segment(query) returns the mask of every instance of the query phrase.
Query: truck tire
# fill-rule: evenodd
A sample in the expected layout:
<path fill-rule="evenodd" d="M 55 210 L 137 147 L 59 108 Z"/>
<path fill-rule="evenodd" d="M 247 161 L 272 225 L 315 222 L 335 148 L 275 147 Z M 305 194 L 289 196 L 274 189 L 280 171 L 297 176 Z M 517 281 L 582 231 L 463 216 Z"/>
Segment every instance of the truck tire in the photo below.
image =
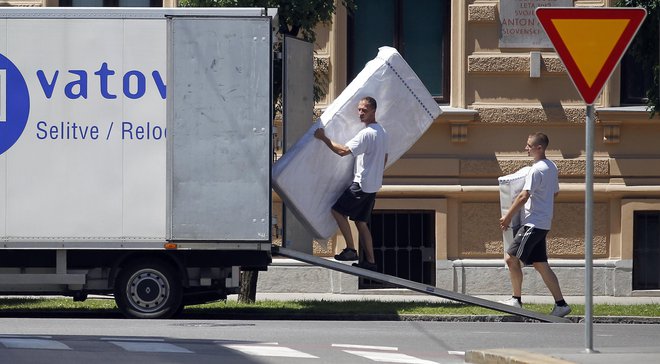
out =
<path fill-rule="evenodd" d="M 151 262 L 135 262 L 124 267 L 118 275 L 115 285 L 115 301 L 121 312 L 128 318 L 139 318 L 156 319 L 169 318 L 175 315 L 182 305 L 182 289 L 180 280 L 174 269 L 162 261 L 153 261 Z"/>

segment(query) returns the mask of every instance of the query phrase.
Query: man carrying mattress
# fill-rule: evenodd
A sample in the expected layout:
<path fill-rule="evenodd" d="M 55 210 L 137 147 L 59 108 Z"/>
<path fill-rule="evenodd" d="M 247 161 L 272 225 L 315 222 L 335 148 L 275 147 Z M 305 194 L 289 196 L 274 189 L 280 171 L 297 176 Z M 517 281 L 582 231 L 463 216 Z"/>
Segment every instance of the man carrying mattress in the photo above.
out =
<path fill-rule="evenodd" d="M 365 97 L 358 103 L 358 114 L 361 121 L 366 127 L 344 145 L 334 142 L 327 137 L 323 128 L 318 128 L 313 135 L 322 141 L 335 153 L 340 156 L 352 155 L 356 158 L 354 168 L 354 176 L 352 184 L 346 189 L 333 206 L 331 212 L 346 242 L 347 247 L 339 254 L 335 255 L 335 259 L 343 261 L 359 260 L 349 225 L 348 218 L 354 221 L 358 230 L 362 250 L 365 255 L 362 261 L 353 265 L 364 269 L 377 270 L 377 266 L 375 262 L 372 237 L 367 223 L 370 219 L 375 200 L 376 192 L 381 188 L 384 170 L 387 161 L 388 135 L 384 128 L 376 122 L 377 101 L 371 97 Z"/>
<path fill-rule="evenodd" d="M 563 317 L 571 312 L 571 308 L 564 300 L 557 277 L 548 263 L 546 237 L 551 227 L 554 199 L 559 190 L 558 169 L 554 162 L 547 159 L 545 153 L 549 143 L 548 137 L 542 133 L 529 134 L 525 148 L 529 156 L 533 157 L 534 163 L 527 175 L 522 190 L 517 196 L 506 214 L 500 218 L 500 226 L 503 231 L 510 227 L 513 216 L 519 211 L 523 211 L 522 222 L 523 226 L 517 231 L 513 242 L 506 253 L 506 263 L 509 268 L 510 277 L 513 291 L 512 298 L 499 302 L 516 307 L 522 308 L 521 294 L 523 277 L 522 264 L 531 265 L 539 272 L 544 282 L 553 296 L 556 303 L 550 315 Z"/>

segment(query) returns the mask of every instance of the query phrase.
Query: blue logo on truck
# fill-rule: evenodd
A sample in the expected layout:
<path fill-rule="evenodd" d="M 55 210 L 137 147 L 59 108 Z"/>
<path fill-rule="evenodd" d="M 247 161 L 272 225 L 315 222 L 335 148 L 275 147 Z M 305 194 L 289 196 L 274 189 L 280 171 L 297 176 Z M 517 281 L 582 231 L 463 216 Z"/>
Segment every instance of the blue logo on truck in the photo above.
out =
<path fill-rule="evenodd" d="M 15 65 L 7 58 L 0 53 L 0 155 L 9 149 L 18 139 L 24 131 L 28 118 L 30 105 L 27 85 L 24 78 Z"/>

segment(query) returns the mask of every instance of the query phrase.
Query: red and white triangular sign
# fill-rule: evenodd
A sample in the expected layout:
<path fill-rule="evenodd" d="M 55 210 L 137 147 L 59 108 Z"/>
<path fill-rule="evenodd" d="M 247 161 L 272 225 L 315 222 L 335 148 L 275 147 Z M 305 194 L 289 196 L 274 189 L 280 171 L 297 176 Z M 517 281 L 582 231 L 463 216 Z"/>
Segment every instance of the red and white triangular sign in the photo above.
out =
<path fill-rule="evenodd" d="M 646 15 L 646 10 L 642 8 L 555 8 L 541 7 L 536 10 L 537 16 L 580 94 L 587 104 L 592 104 L 597 97 L 635 35 Z"/>

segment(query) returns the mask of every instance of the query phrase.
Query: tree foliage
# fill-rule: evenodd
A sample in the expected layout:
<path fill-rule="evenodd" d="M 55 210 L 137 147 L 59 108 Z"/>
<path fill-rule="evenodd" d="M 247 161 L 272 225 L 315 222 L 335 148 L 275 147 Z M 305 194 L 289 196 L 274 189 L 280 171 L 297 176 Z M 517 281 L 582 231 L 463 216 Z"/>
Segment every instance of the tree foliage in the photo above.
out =
<path fill-rule="evenodd" d="M 642 70 L 652 70 L 653 74 L 653 83 L 645 93 L 648 100 L 647 104 L 651 117 L 655 114 L 656 108 L 659 104 L 660 70 L 659 62 L 660 58 L 659 53 L 660 50 L 659 45 L 660 24 L 659 20 L 660 14 L 660 0 L 619 0 L 616 6 L 623 7 L 644 7 L 647 11 L 647 15 L 645 20 L 638 32 L 628 51 L 640 65 Z"/>

